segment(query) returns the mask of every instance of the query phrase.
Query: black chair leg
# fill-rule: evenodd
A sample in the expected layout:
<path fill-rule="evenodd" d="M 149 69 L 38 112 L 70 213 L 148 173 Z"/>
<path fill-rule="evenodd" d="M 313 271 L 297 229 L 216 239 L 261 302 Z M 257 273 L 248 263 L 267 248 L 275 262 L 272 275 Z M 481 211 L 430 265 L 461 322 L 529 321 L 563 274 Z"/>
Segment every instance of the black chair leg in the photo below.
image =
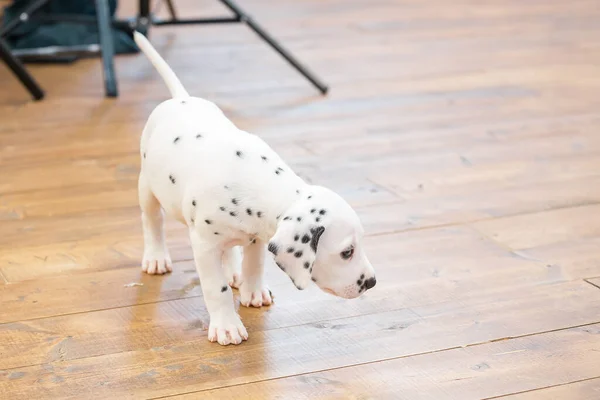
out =
<path fill-rule="evenodd" d="M 114 46 L 111 29 L 111 22 L 109 5 L 108 0 L 95 0 L 98 25 L 100 47 L 101 47 L 103 74 L 105 86 L 105 92 L 107 97 L 117 97 L 118 93 L 114 65 Z"/>
<path fill-rule="evenodd" d="M 4 40 L 0 37 L 0 58 L 6 63 L 9 68 L 28 90 L 33 98 L 36 100 L 41 100 L 44 96 L 44 92 L 18 59 L 12 54 L 11 50 Z"/>
<path fill-rule="evenodd" d="M 305 66 L 301 64 L 257 23 L 231 0 L 220 0 L 223 4 L 236 14 L 236 16 L 264 40 L 285 59 L 298 71 L 316 87 L 320 90 L 322 94 L 326 94 L 329 88 L 323 83 Z"/>
<path fill-rule="evenodd" d="M 172 0 L 165 0 L 166 3 L 172 20 L 177 20 L 177 16 L 175 8 L 173 3 Z"/>

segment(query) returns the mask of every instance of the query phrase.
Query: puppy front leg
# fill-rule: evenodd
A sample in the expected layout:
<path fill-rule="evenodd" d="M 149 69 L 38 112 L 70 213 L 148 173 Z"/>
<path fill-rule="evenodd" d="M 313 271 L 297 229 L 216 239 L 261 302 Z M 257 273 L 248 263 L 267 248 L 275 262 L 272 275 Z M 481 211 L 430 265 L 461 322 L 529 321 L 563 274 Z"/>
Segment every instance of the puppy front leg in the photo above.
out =
<path fill-rule="evenodd" d="M 164 229 L 164 221 L 163 212 L 158 201 L 148 186 L 143 175 L 144 174 L 140 174 L 138 182 L 138 191 L 139 203 L 142 214 L 142 223 L 144 242 L 144 252 L 142 264 L 142 270 L 150 274 L 163 274 L 172 271 L 172 262 L 166 244 Z"/>
<path fill-rule="evenodd" d="M 211 342 L 217 341 L 220 345 L 237 344 L 248 339 L 248 333 L 234 307 L 233 294 L 230 288 L 221 264 L 223 255 L 223 250 L 214 245 L 210 245 L 203 240 L 195 230 L 190 230 L 190 236 L 196 267 L 201 283 L 202 290 L 205 302 L 210 318 L 208 338 Z"/>
<path fill-rule="evenodd" d="M 272 294 L 265 282 L 264 273 L 265 247 L 265 243 L 257 239 L 244 247 L 244 252 L 242 264 L 242 283 L 239 288 L 241 300 L 241 304 L 248 307 L 252 306 L 259 307 L 272 304 Z"/>

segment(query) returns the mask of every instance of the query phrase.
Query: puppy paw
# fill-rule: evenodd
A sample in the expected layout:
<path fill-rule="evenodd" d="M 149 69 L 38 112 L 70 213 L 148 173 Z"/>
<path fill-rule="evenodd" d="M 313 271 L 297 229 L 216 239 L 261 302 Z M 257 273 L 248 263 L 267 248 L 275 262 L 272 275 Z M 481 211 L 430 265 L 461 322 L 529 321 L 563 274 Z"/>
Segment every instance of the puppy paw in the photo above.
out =
<path fill-rule="evenodd" d="M 142 266 L 142 270 L 147 273 L 151 275 L 158 274 L 156 275 L 161 275 L 172 271 L 172 262 L 169 254 L 165 251 L 145 251 Z"/>
<path fill-rule="evenodd" d="M 211 343 L 217 341 L 220 345 L 239 344 L 243 341 L 248 339 L 248 334 L 246 329 L 241 320 L 237 314 L 231 315 L 218 315 L 211 319 L 209 326 L 208 339 Z"/>
<path fill-rule="evenodd" d="M 247 307 L 259 307 L 271 305 L 273 301 L 273 297 L 271 292 L 268 287 L 264 285 L 256 287 L 251 287 L 253 286 L 243 283 L 240 287 L 240 304 Z"/>

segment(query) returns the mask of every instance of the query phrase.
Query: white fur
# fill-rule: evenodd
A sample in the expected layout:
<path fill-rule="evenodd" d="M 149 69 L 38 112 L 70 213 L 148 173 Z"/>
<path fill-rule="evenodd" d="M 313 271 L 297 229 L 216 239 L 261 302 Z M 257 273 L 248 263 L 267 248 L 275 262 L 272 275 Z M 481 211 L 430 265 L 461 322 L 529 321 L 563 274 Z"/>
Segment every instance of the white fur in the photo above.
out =
<path fill-rule="evenodd" d="M 261 138 L 237 128 L 215 104 L 203 99 L 189 96 L 174 73 L 142 34 L 135 32 L 133 38 L 162 76 L 173 97 L 154 108 L 142 132 L 140 151 L 142 162 L 139 180 L 139 197 L 142 216 L 145 249 L 142 269 L 150 274 L 162 274 L 172 270 L 172 263 L 165 243 L 163 214 L 169 215 L 188 226 L 194 257 L 210 319 L 208 339 L 223 344 L 239 344 L 249 336 L 234 308 L 231 287 L 239 287 L 242 305 L 258 307 L 272 303 L 271 293 L 264 280 L 264 260 L 267 247 L 275 256 L 275 261 L 290 277 L 299 290 L 306 288 L 312 279 L 323 291 L 345 298 L 354 298 L 375 284 L 374 270 L 363 249 L 363 229 L 356 213 L 340 196 L 325 187 L 306 184 Z M 354 247 L 354 254 L 348 260 L 340 255 L 350 247 Z"/>

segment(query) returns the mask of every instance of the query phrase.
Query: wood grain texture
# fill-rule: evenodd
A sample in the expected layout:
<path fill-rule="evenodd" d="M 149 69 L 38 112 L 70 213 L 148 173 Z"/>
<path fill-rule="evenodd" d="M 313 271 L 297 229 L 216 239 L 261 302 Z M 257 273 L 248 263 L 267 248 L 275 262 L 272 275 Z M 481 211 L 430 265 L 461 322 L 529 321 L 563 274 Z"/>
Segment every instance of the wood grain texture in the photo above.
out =
<path fill-rule="evenodd" d="M 313 287 L 297 292 L 287 277 L 267 259 L 267 277 L 276 301 L 262 310 L 239 307 L 238 291 L 232 295 L 251 337 L 239 347 L 222 347 L 206 340 L 208 319 L 185 227 L 169 219 L 165 231 L 176 269 L 164 277 L 146 276 L 139 269 L 143 250 L 137 191 L 140 135 L 148 115 L 169 93 L 155 70 L 143 55 L 123 55 L 115 58 L 121 97 L 105 99 L 98 58 L 65 65 L 27 65 L 49 95 L 36 104 L 0 63 L 0 397 L 10 399 L 152 399 L 156 398 L 343 399 L 597 399 L 600 308 L 600 91 L 599 65 L 600 10 L 594 0 L 527 2 L 512 0 L 475 1 L 409 0 L 247 0 L 242 5 L 304 63 L 332 86 L 327 97 L 322 97 L 259 38 L 240 25 L 153 27 L 150 38 L 190 92 L 214 100 L 240 128 L 261 136 L 308 182 L 325 185 L 340 193 L 355 208 L 365 227 L 365 247 L 377 272 L 377 287 L 352 302 L 335 298 Z M 179 14 L 186 17 L 228 15 L 219 1 L 177 0 Z M 118 15 L 131 16 L 136 2 L 120 2 Z"/>
<path fill-rule="evenodd" d="M 252 399 L 264 396 L 271 398 L 285 397 L 289 393 L 300 393 L 296 398 L 313 399 L 409 398 L 414 399 L 481 399 L 509 394 L 511 390 L 524 391 L 553 384 L 564 384 L 575 380 L 592 378 L 597 359 L 594 350 L 600 346 L 599 325 L 589 326 L 473 346 L 390 360 L 382 362 L 296 376 L 289 378 L 173 397 L 187 400 L 205 396 L 212 399 L 225 399 L 243 397 Z M 562 363 L 546 362 L 558 355 L 563 362 L 570 362 L 573 368 L 565 369 Z M 573 398 L 569 389 L 566 398 Z"/>
<path fill-rule="evenodd" d="M 600 377 L 577 382 L 564 384 L 559 386 L 551 387 L 503 397 L 501 398 L 505 400 L 559 400 L 567 398 L 574 400 L 583 400 L 597 398 L 600 396 Z"/>

